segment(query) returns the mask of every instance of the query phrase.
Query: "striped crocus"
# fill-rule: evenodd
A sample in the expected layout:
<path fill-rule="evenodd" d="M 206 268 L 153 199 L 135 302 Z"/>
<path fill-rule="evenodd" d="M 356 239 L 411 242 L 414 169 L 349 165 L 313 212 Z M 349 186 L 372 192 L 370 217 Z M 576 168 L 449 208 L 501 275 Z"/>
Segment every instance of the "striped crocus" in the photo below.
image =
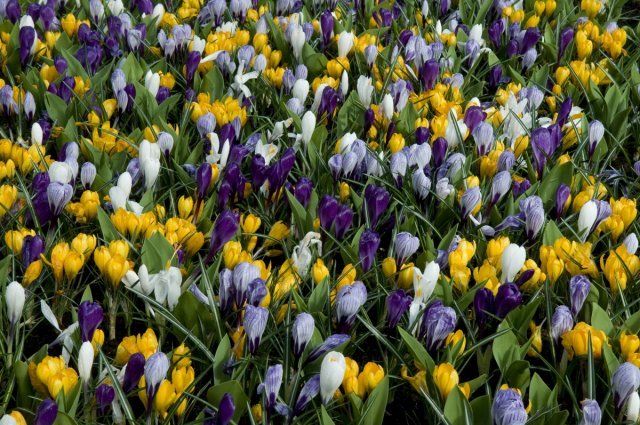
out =
<path fill-rule="evenodd" d="M 621 408 L 632 394 L 636 392 L 640 386 L 640 371 L 637 366 L 629 362 L 625 362 L 618 367 L 612 376 L 611 381 L 611 386 L 614 397 L 614 401 L 617 408 Z"/>
<path fill-rule="evenodd" d="M 267 369 L 264 382 L 258 386 L 258 394 L 264 394 L 266 410 L 270 412 L 273 412 L 277 404 L 277 398 L 282 384 L 283 374 L 283 369 L 282 364 L 278 364 L 271 366 Z"/>
<path fill-rule="evenodd" d="M 249 352 L 252 354 L 256 353 L 266 326 L 269 314 L 267 309 L 263 307 L 255 307 L 251 305 L 246 305 L 243 323 L 244 329 L 247 335 Z"/>
<path fill-rule="evenodd" d="M 148 403 L 147 404 L 148 408 L 151 408 L 154 398 L 161 383 L 165 378 L 170 366 L 169 358 L 163 352 L 156 352 L 149 357 L 146 362 L 144 368 L 144 374 L 146 387 L 146 391 Z"/>
<path fill-rule="evenodd" d="M 367 299 L 367 291 L 365 286 L 361 281 L 357 281 L 350 285 L 344 286 L 338 291 L 336 298 L 335 309 L 337 327 L 339 331 L 348 331 L 354 323 L 357 312 Z"/>
<path fill-rule="evenodd" d="M 292 336 L 294 344 L 293 350 L 296 358 L 300 357 L 304 351 L 312 337 L 315 329 L 315 322 L 313 316 L 304 312 L 297 315 L 292 328 Z"/>
<path fill-rule="evenodd" d="M 509 388 L 505 389 L 500 389 L 496 394 L 492 405 L 491 412 L 494 424 L 499 425 L 523 425 L 528 421 L 528 416 L 520 393 L 514 389 Z"/>
<path fill-rule="evenodd" d="M 397 264 L 404 264 L 406 260 L 414 254 L 418 249 L 420 245 L 419 239 L 411 234 L 407 232 L 401 232 L 396 235 L 394 242 L 394 251 Z"/>
<path fill-rule="evenodd" d="M 336 348 L 350 340 L 350 336 L 346 334 L 333 334 L 326 338 L 324 342 L 318 346 L 313 349 L 309 354 L 308 359 L 309 362 L 313 361 L 317 359 L 328 352 Z"/>
<path fill-rule="evenodd" d="M 425 310 L 423 314 L 419 332 L 419 336 L 425 339 L 428 350 L 437 349 L 444 340 L 455 328 L 457 317 L 454 309 L 446 306 L 440 300 L 436 300 L 429 305 Z"/>
<path fill-rule="evenodd" d="M 570 309 L 566 306 L 560 304 L 554 311 L 551 322 L 551 335 L 553 340 L 556 341 L 565 333 L 572 329 L 574 325 L 573 315 L 571 313 Z"/>
<path fill-rule="evenodd" d="M 602 412 L 597 400 L 591 399 L 586 399 L 581 402 L 582 410 L 582 419 L 579 425 L 600 425 L 602 418 Z"/>
<path fill-rule="evenodd" d="M 576 275 L 571 278 L 569 282 L 569 290 L 571 306 L 571 311 L 574 317 L 579 313 L 589 293 L 591 287 L 591 283 L 587 277 L 583 275 Z"/>
<path fill-rule="evenodd" d="M 292 416 L 294 417 L 300 415 L 305 409 L 309 403 L 313 398 L 317 396 L 320 391 L 320 375 L 316 374 L 307 381 L 304 385 L 299 394 L 293 409 Z"/>

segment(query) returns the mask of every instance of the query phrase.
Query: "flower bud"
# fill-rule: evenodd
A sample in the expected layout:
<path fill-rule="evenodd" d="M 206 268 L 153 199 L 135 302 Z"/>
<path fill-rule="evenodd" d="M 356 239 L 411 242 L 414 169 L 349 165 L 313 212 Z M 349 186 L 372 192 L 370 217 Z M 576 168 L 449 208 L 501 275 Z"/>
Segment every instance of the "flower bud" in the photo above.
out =
<path fill-rule="evenodd" d="M 320 377 L 320 391 L 323 403 L 326 405 L 331 401 L 335 392 L 339 387 L 343 380 L 346 369 L 346 364 L 344 356 L 340 352 L 331 351 L 326 355 L 321 364 Z"/>
<path fill-rule="evenodd" d="M 90 381 L 91 377 L 91 370 L 94 358 L 94 350 L 92 345 L 90 341 L 85 341 L 81 346 L 78 356 L 78 374 L 81 380 L 86 383 Z"/>

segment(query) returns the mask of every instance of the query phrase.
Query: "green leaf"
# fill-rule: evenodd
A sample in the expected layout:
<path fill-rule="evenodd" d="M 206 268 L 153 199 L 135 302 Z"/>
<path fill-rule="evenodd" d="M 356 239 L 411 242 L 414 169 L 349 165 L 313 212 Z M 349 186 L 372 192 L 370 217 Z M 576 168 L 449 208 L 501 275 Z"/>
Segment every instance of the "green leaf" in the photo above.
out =
<path fill-rule="evenodd" d="M 16 361 L 14 365 L 14 370 L 17 389 L 17 407 L 20 407 L 30 409 L 32 402 L 32 395 L 34 391 L 32 387 L 28 373 L 28 363 L 21 361 Z"/>
<path fill-rule="evenodd" d="M 150 274 L 157 273 L 165 269 L 168 261 L 172 259 L 174 252 L 173 246 L 166 239 L 163 235 L 156 231 L 151 237 L 145 240 L 142 249 L 142 261 L 147 267 Z"/>
<path fill-rule="evenodd" d="M 624 323 L 623 328 L 625 328 L 631 333 L 637 334 L 640 330 L 640 310 L 629 317 Z M 1 270 L 1 265 L 0 268 Z"/>
<path fill-rule="evenodd" d="M 245 412 L 249 399 L 244 392 L 240 383 L 236 380 L 231 380 L 214 386 L 207 391 L 207 401 L 216 407 L 219 406 L 221 399 L 227 392 L 233 397 L 233 401 L 236 407 L 234 415 L 234 421 L 238 422 Z"/>
<path fill-rule="evenodd" d="M 558 239 L 562 238 L 563 236 L 561 232 L 554 221 L 549 220 L 546 225 L 543 234 L 543 245 L 551 246 Z"/>
<path fill-rule="evenodd" d="M 543 411 L 547 408 L 549 399 L 551 395 L 551 390 L 540 376 L 535 372 L 531 380 L 529 394 L 529 398 L 531 402 L 533 412 Z"/>
<path fill-rule="evenodd" d="M 609 316 L 605 310 L 600 307 L 597 303 L 592 303 L 591 325 L 598 329 L 602 330 L 609 336 L 611 335 L 614 329 L 614 326 Z"/>
<path fill-rule="evenodd" d="M 322 405 L 320 411 L 320 423 L 323 425 L 335 425 L 334 421 L 331 418 L 326 409 L 324 405 Z"/>
<path fill-rule="evenodd" d="M 530 381 L 529 362 L 525 360 L 516 360 L 510 364 L 509 368 L 505 374 L 505 379 L 510 387 L 518 388 L 525 391 L 528 386 Z"/>
<path fill-rule="evenodd" d="M 325 279 L 317 285 L 313 290 L 309 298 L 308 305 L 309 313 L 315 313 L 322 312 L 326 303 L 328 299 L 329 293 L 329 286 L 328 279 Z"/>
<path fill-rule="evenodd" d="M 428 371 L 432 371 L 435 367 L 435 363 L 429 354 L 424 346 L 414 337 L 402 328 L 398 328 L 399 333 L 402 339 L 407 346 L 409 351 L 412 355 L 414 359 L 419 365 L 423 369 Z"/>
<path fill-rule="evenodd" d="M 556 165 L 542 179 L 539 191 L 540 196 L 544 204 L 548 206 L 549 203 L 554 202 L 557 189 L 563 183 L 570 186 L 573 178 L 573 165 L 570 161 L 565 163 Z"/>
<path fill-rule="evenodd" d="M 486 425 L 492 423 L 491 408 L 491 397 L 488 395 L 483 395 L 472 400 L 470 404 L 473 412 L 473 424 L 478 425 Z"/>
<path fill-rule="evenodd" d="M 458 386 L 454 386 L 447 397 L 444 408 L 444 414 L 451 425 L 465 425 L 471 423 L 471 407 L 463 393 L 460 390 Z"/>
<path fill-rule="evenodd" d="M 494 339 L 492 346 L 492 350 L 493 356 L 503 374 L 507 372 L 511 363 L 520 359 L 518 338 L 511 330 L 505 333 Z M 497 330 L 503 330 L 502 325 Z"/>
<path fill-rule="evenodd" d="M 214 329 L 215 324 L 212 314 L 204 304 L 199 301 L 191 292 L 187 291 L 180 296 L 178 303 L 173 310 L 174 316 L 178 319 L 183 326 L 192 332 L 195 337 L 204 341 L 206 338 L 215 336 L 215 333 L 209 331 Z M 176 331 L 178 335 L 184 337 L 181 333 Z"/>
<path fill-rule="evenodd" d="M 217 348 L 215 353 L 214 370 L 214 383 L 220 383 L 224 382 L 228 380 L 228 376 L 224 372 L 224 366 L 226 362 L 231 356 L 231 345 L 230 340 L 228 335 L 225 335 L 223 339 L 220 342 Z"/>
<path fill-rule="evenodd" d="M 61 98 L 54 94 L 46 91 L 45 96 L 45 107 L 50 117 L 55 120 L 58 125 L 62 125 L 66 123 L 67 119 L 66 118 L 67 104 Z"/>
<path fill-rule="evenodd" d="M 389 381 L 388 376 L 385 376 L 371 393 L 363 407 L 360 423 L 364 425 L 381 425 L 383 422 L 388 399 L 389 385 Z"/>
<path fill-rule="evenodd" d="M 106 212 L 99 206 L 97 213 L 98 219 L 103 237 L 108 243 L 114 240 L 119 238 L 118 233 Z"/>
<path fill-rule="evenodd" d="M 353 90 L 347 99 L 339 110 L 337 118 L 337 135 L 343 135 L 349 132 L 354 132 L 358 135 L 364 127 L 364 109 L 359 100 L 359 98 L 356 92 Z"/>

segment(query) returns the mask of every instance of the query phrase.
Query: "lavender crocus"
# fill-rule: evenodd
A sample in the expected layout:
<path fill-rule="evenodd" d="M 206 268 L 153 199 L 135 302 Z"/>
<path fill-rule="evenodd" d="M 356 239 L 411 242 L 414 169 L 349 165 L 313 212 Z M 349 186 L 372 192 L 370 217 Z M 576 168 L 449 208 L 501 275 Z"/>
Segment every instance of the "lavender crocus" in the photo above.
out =
<path fill-rule="evenodd" d="M 69 202 L 73 195 L 73 187 L 69 184 L 57 182 L 51 182 L 47 188 L 47 197 L 49 206 L 51 210 L 56 217 L 60 215 L 64 208 Z"/>
<path fill-rule="evenodd" d="M 146 386 L 146 392 L 149 407 L 152 406 L 152 402 L 161 383 L 165 378 L 170 366 L 169 358 L 163 352 L 156 352 L 149 357 L 144 366 L 144 374 Z"/>
<path fill-rule="evenodd" d="M 509 388 L 498 390 L 494 398 L 491 410 L 494 425 L 523 425 L 528 421 L 528 417 L 521 395 L 514 389 Z"/>
<path fill-rule="evenodd" d="M 410 307 L 412 301 L 412 297 L 402 289 L 400 289 L 390 292 L 386 299 L 386 314 L 387 326 L 390 328 L 395 328 L 398 324 L 402 317 Z"/>
<path fill-rule="evenodd" d="M 317 396 L 320 390 L 320 375 L 316 374 L 307 381 L 302 388 L 294 406 L 293 413 L 293 417 L 300 415 L 304 411 L 306 407 L 313 398 Z"/>
<path fill-rule="evenodd" d="M 266 372 L 264 383 L 260 384 L 258 388 L 258 393 L 264 393 L 265 401 L 265 406 L 267 411 L 271 412 L 276 408 L 278 394 L 282 384 L 283 372 L 283 368 L 281 364 L 276 364 L 268 368 Z"/>
<path fill-rule="evenodd" d="M 313 317 L 308 313 L 303 312 L 297 315 L 292 328 L 292 336 L 294 344 L 293 350 L 296 358 L 300 357 L 304 351 L 312 337 L 315 329 L 315 323 Z"/>
<path fill-rule="evenodd" d="M 582 410 L 582 419 L 579 425 L 600 425 L 602 418 L 602 412 L 597 400 L 591 399 L 586 399 L 581 402 Z"/>
<path fill-rule="evenodd" d="M 479 187 L 475 186 L 466 190 L 462 196 L 460 200 L 461 206 L 461 216 L 466 219 L 476 208 L 480 204 L 482 196 L 481 192 Z"/>
<path fill-rule="evenodd" d="M 540 127 L 534 130 L 531 135 L 531 142 L 534 158 L 534 162 L 538 175 L 541 176 L 548 159 L 549 159 L 555 150 L 552 144 L 551 135 L 548 129 Z"/>
<path fill-rule="evenodd" d="M 361 281 L 357 281 L 350 285 L 344 286 L 338 291 L 336 298 L 335 308 L 337 327 L 339 331 L 348 331 L 354 323 L 356 315 L 361 306 L 366 302 L 367 296 L 367 291 L 365 286 Z"/>
<path fill-rule="evenodd" d="M 571 305 L 571 311 L 574 317 L 579 313 L 590 291 L 591 283 L 587 277 L 583 275 L 576 275 L 571 278 L 569 282 L 569 289 Z"/>
<path fill-rule="evenodd" d="M 267 309 L 263 307 L 255 307 L 251 305 L 246 305 L 243 323 L 244 329 L 247 335 L 249 351 L 251 354 L 255 354 L 258 348 L 268 320 L 269 313 Z"/>
<path fill-rule="evenodd" d="M 597 146 L 604 136 L 605 129 L 602 123 L 597 120 L 595 120 L 589 123 L 589 146 L 588 151 L 590 158 L 593 154 Z"/>
<path fill-rule="evenodd" d="M 336 348 L 350 340 L 350 336 L 346 334 L 333 334 L 326 338 L 324 342 L 315 348 L 309 353 L 308 360 L 310 362 L 314 361 L 328 352 L 336 349 Z"/>
<path fill-rule="evenodd" d="M 512 180 L 511 175 L 509 171 L 499 171 L 494 177 L 492 181 L 490 196 L 490 204 L 493 205 L 497 204 L 507 193 L 510 189 Z"/>
<path fill-rule="evenodd" d="M 56 403 L 50 398 L 46 398 L 39 404 L 35 414 L 33 425 L 53 425 L 57 417 L 58 413 L 58 407 Z"/>
<path fill-rule="evenodd" d="M 440 300 L 436 300 L 429 305 L 425 310 L 422 317 L 419 333 L 420 338 L 424 338 L 428 349 L 433 350 L 438 348 L 450 332 L 454 331 L 457 320 L 457 317 L 454 309 L 446 306 Z"/>
<path fill-rule="evenodd" d="M 567 306 L 559 305 L 554 311 L 551 322 L 551 335 L 553 340 L 556 341 L 565 333 L 572 329 L 574 324 L 573 317 L 570 310 Z"/>
<path fill-rule="evenodd" d="M 78 319 L 82 341 L 84 342 L 92 340 L 94 332 L 102 322 L 104 316 L 102 308 L 98 302 L 83 301 L 78 308 Z"/>
<path fill-rule="evenodd" d="M 624 405 L 630 395 L 636 391 L 637 391 L 640 386 L 640 370 L 633 363 L 626 362 L 618 366 L 612 377 L 611 385 L 614 396 L 614 401 L 617 407 L 620 408 Z"/>
<path fill-rule="evenodd" d="M 394 251 L 397 264 L 404 264 L 406 260 L 415 253 L 418 249 L 420 245 L 419 239 L 411 234 L 407 232 L 401 232 L 396 235 L 394 242 Z"/>
<path fill-rule="evenodd" d="M 359 257 L 362 269 L 366 272 L 371 269 L 374 262 L 376 253 L 378 248 L 380 244 L 380 238 L 378 234 L 370 229 L 366 229 L 360 237 L 359 246 Z"/>

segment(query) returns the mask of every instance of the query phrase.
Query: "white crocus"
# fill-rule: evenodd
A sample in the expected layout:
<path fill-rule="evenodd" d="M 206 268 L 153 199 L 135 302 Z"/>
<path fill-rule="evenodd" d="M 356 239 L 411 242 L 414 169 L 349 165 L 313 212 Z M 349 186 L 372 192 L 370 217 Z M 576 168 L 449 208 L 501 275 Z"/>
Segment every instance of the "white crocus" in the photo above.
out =
<path fill-rule="evenodd" d="M 360 101 L 366 109 L 370 107 L 371 101 L 374 88 L 372 84 L 372 79 L 363 75 L 360 75 L 357 81 L 357 93 Z"/>
<path fill-rule="evenodd" d="M 36 122 L 32 124 L 31 131 L 31 139 L 32 145 L 42 145 L 43 139 L 43 132 L 42 128 L 39 123 Z"/>
<path fill-rule="evenodd" d="M 206 45 L 206 40 L 202 39 L 196 35 L 195 34 L 190 44 L 190 51 L 196 51 L 202 54 Z"/>
<path fill-rule="evenodd" d="M 419 316 L 426 306 L 426 304 L 419 300 L 415 299 L 410 303 L 409 312 L 408 327 L 412 330 L 412 334 L 415 335 L 419 332 L 420 326 Z"/>
<path fill-rule="evenodd" d="M 57 182 L 65 184 L 69 183 L 73 177 L 73 171 L 71 167 L 68 163 L 60 161 L 54 161 L 49 167 L 48 174 L 51 182 Z"/>
<path fill-rule="evenodd" d="M 314 132 L 316 125 L 316 118 L 315 114 L 311 111 L 307 111 L 303 116 L 301 122 L 302 123 L 301 130 L 302 130 L 301 135 L 302 140 L 306 145 L 310 142 Z"/>
<path fill-rule="evenodd" d="M 332 350 L 331 352 L 327 353 L 322 362 L 320 372 L 320 391 L 323 403 L 326 405 L 331 401 L 335 392 L 341 384 L 346 370 L 346 362 L 343 354 Z"/>
<path fill-rule="evenodd" d="M 349 53 L 354 45 L 354 41 L 355 37 L 353 33 L 344 31 L 339 35 L 338 42 L 338 57 L 346 57 Z"/>
<path fill-rule="evenodd" d="M 298 99 L 303 105 L 309 93 L 310 86 L 308 81 L 304 79 L 297 79 L 293 86 L 292 91 L 292 96 Z"/>
<path fill-rule="evenodd" d="M 626 413 L 625 411 L 626 419 L 626 423 L 630 423 L 634 424 L 637 423 L 640 415 L 640 397 L 637 391 L 634 391 L 629 397 L 626 403 Z"/>
<path fill-rule="evenodd" d="M 305 33 L 300 25 L 295 24 L 291 30 L 290 41 L 295 58 L 300 62 L 302 58 L 302 52 L 306 39 Z"/>
<path fill-rule="evenodd" d="M 307 274 L 313 258 L 311 247 L 315 245 L 318 250 L 318 254 L 322 256 L 322 246 L 321 235 L 316 232 L 308 232 L 298 245 L 293 249 L 292 258 L 295 269 L 300 276 L 304 278 Z"/>
<path fill-rule="evenodd" d="M 434 290 L 439 278 L 440 270 L 439 264 L 433 261 L 425 265 L 424 271 L 422 271 L 418 268 L 414 266 L 413 278 L 414 294 L 414 299 L 424 302 L 428 301 Z"/>
<path fill-rule="evenodd" d="M 15 419 L 11 416 L 8 414 L 4 414 L 0 419 L 0 425 L 17 425 L 17 423 Z"/>
<path fill-rule="evenodd" d="M 119 176 L 117 184 L 109 189 L 109 196 L 114 212 L 121 208 L 126 209 L 127 203 L 130 193 L 132 185 L 132 181 L 131 176 L 128 172 L 124 172 Z"/>
<path fill-rule="evenodd" d="M 261 155 L 265 161 L 265 165 L 269 165 L 270 161 L 276 156 L 279 150 L 279 146 L 275 144 L 271 143 L 263 143 L 261 139 L 259 139 L 256 144 L 255 151 L 254 151 L 256 155 Z"/>
<path fill-rule="evenodd" d="M 207 134 L 211 144 L 211 150 L 209 154 L 206 159 L 209 163 L 213 164 L 217 164 L 221 170 L 225 168 L 228 158 L 230 150 L 230 144 L 227 139 L 220 147 L 220 143 L 218 135 L 214 132 Z"/>
<path fill-rule="evenodd" d="M 343 71 L 341 77 L 340 86 L 340 90 L 343 96 L 347 97 L 346 96 L 349 90 L 349 79 L 347 71 Z"/>
<path fill-rule="evenodd" d="M 177 305 L 181 292 L 182 276 L 179 268 L 175 267 L 170 267 L 168 270 L 164 270 L 154 275 L 150 276 L 150 282 L 153 286 L 153 290 L 156 301 L 161 304 L 166 304 L 171 311 Z"/>
<path fill-rule="evenodd" d="M 152 17 L 156 24 L 157 25 L 162 21 L 165 13 L 165 8 L 163 4 L 162 3 L 158 3 L 158 4 L 154 6 L 152 13 Z"/>
<path fill-rule="evenodd" d="M 85 383 L 89 382 L 91 378 L 91 371 L 94 358 L 94 350 L 92 345 L 90 341 L 84 341 L 79 351 L 78 358 L 78 374 L 81 380 Z"/>
<path fill-rule="evenodd" d="M 585 237 L 587 235 L 594 224 L 597 218 L 598 210 L 596 202 L 590 200 L 585 203 L 581 208 L 578 219 L 578 232 L 581 236 Z"/>
<path fill-rule="evenodd" d="M 260 72 L 256 71 L 252 71 L 247 73 L 243 73 L 243 66 L 240 66 L 234 78 L 234 82 L 230 85 L 232 89 L 237 92 L 242 92 L 243 95 L 248 98 L 251 96 L 251 91 L 246 85 L 247 82 L 258 77 Z"/>
<path fill-rule="evenodd" d="M 13 281 L 6 286 L 5 293 L 5 299 L 8 319 L 13 327 L 18 322 L 22 315 L 26 297 L 25 290 L 23 286 L 18 281 Z"/>
<path fill-rule="evenodd" d="M 149 70 L 145 75 L 145 82 L 144 80 L 145 87 L 151 94 L 154 98 L 156 96 L 160 86 L 160 75 Z"/>
<path fill-rule="evenodd" d="M 391 120 L 393 116 L 394 110 L 393 98 L 392 97 L 388 92 L 384 97 L 382 101 L 382 111 L 384 116 L 387 120 Z"/>
<path fill-rule="evenodd" d="M 462 119 L 458 120 L 456 111 L 452 109 L 449 114 L 447 121 L 447 127 L 445 133 L 445 137 L 448 143 L 449 147 L 454 147 L 460 144 L 464 140 L 467 138 L 468 128 Z"/>
<path fill-rule="evenodd" d="M 506 247 L 502 254 L 501 261 L 502 267 L 501 282 L 513 282 L 513 280 L 517 274 L 522 268 L 526 260 L 526 251 L 524 247 L 512 243 Z"/>
<path fill-rule="evenodd" d="M 124 5 L 122 1 L 123 0 L 110 0 L 107 2 L 107 6 L 113 16 L 117 16 L 121 14 L 122 13 L 124 9 Z"/>

